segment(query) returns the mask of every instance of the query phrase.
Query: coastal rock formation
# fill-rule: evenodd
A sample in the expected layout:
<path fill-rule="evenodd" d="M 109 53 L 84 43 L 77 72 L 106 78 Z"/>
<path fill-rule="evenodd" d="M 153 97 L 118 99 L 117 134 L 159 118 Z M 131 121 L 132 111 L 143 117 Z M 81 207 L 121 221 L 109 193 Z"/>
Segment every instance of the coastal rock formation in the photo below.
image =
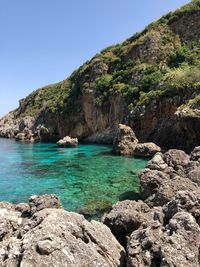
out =
<path fill-rule="evenodd" d="M 77 147 L 78 145 L 78 139 L 76 138 L 72 138 L 68 136 L 65 137 L 57 142 L 58 146 L 63 147 Z"/>
<path fill-rule="evenodd" d="M 128 240 L 130 234 L 134 231 L 138 229 L 145 223 L 149 225 L 155 220 L 157 220 L 161 223 L 163 222 L 164 214 L 161 208 L 155 208 L 151 209 L 147 204 L 140 200 L 138 201 L 125 200 L 116 204 L 112 206 L 112 210 L 107 214 L 103 215 L 102 222 L 108 226 L 119 242 L 125 246 Z"/>
<path fill-rule="evenodd" d="M 191 152 L 190 156 L 191 160 L 196 161 L 200 161 L 200 146 L 197 147 L 196 146 L 192 152 Z"/>
<path fill-rule="evenodd" d="M 170 174 L 167 174 L 160 171 L 146 169 L 142 173 L 140 177 L 141 181 L 141 192 L 143 199 L 148 205 L 152 207 L 155 206 L 161 206 L 165 204 L 172 199 L 179 190 L 185 190 L 196 191 L 200 192 L 200 190 L 197 188 L 197 184 L 192 182 L 190 179 L 179 176 L 178 175 L 170 176 Z"/>
<path fill-rule="evenodd" d="M 199 182 L 196 175 L 196 181 L 188 176 L 199 167 L 198 154 L 199 148 L 195 148 L 189 156 L 181 150 L 170 150 L 164 153 L 158 152 L 149 162 L 147 168 L 141 172 L 141 194 L 143 201 L 125 200 L 114 205 L 110 211 L 102 217 L 102 223 L 93 221 L 89 222 L 81 215 L 63 210 L 58 197 L 54 195 L 32 196 L 27 204 L 23 203 L 16 205 L 5 202 L 0 202 L 0 266 L 10 267 L 27 266 L 71 266 L 105 266 L 138 267 L 145 266 L 149 267 L 166 266 L 172 267 L 177 266 L 187 266 L 192 267 L 200 265 L 199 255 L 200 239 L 200 197 Z"/>
<path fill-rule="evenodd" d="M 191 161 L 192 156 L 187 155 L 184 151 L 172 149 L 164 153 L 157 153 L 149 162 L 146 169 L 142 171 L 140 176 L 141 184 L 141 190 L 142 196 L 146 203 L 151 206 L 158 206 L 166 204 L 171 198 L 175 196 L 178 191 L 186 190 L 200 192 L 198 186 L 196 186 L 200 184 L 200 178 L 199 173 L 200 169 L 198 161 Z"/>
<path fill-rule="evenodd" d="M 106 48 L 72 73 L 70 77 L 58 83 L 46 86 L 35 91 L 20 101 L 18 108 L 4 117 L 0 121 L 0 136 L 24 139 L 24 133 L 26 141 L 40 140 L 45 141 L 57 141 L 64 136 L 72 136 L 77 138 L 81 141 L 86 141 L 112 144 L 116 136 L 112 129 L 121 122 L 132 128 L 141 143 L 148 142 L 153 142 L 161 147 L 170 148 L 178 148 L 190 151 L 199 144 L 200 136 L 200 107 L 199 44 L 200 29 L 199 25 L 200 17 L 199 5 L 200 0 L 194 0 L 190 3 L 179 9 L 164 16 L 144 29 L 141 33 L 136 34 L 120 44 Z"/>
<path fill-rule="evenodd" d="M 142 171 L 140 178 L 141 180 L 141 195 L 144 201 L 138 201 L 126 200 L 113 205 L 112 210 L 103 216 L 102 220 L 111 230 L 120 243 L 125 247 L 127 254 L 127 267 L 138 267 L 145 266 L 149 267 L 164 266 L 174 267 L 175 266 L 187 266 L 192 267 L 200 265 L 199 255 L 200 239 L 200 195 L 199 182 L 200 176 L 196 175 L 195 178 L 189 174 L 196 171 L 199 167 L 199 156 L 198 158 L 199 146 L 193 150 L 189 156 L 183 151 L 173 149 L 164 153 L 158 152 L 149 162 L 146 169 Z"/>
<path fill-rule="evenodd" d="M 46 208 L 61 208 L 61 204 L 59 198 L 55 195 L 45 195 L 39 196 L 35 195 L 30 197 L 29 202 L 30 211 L 31 215 L 32 215 L 37 212 Z"/>
<path fill-rule="evenodd" d="M 134 156 L 143 157 L 151 157 L 155 155 L 156 153 L 161 151 L 161 148 L 155 144 L 151 142 L 147 143 L 138 143 L 136 147 L 135 148 L 134 152 Z"/>
<path fill-rule="evenodd" d="M 190 213 L 196 220 L 196 221 L 200 227 L 200 195 L 198 192 L 194 191 L 190 191 L 186 190 L 188 191 L 178 191 L 175 197 L 163 207 L 163 209 L 165 216 L 165 220 L 168 221 L 178 212 L 180 212 L 184 211 Z"/>
<path fill-rule="evenodd" d="M 115 267 L 124 265 L 125 254 L 124 250 L 111 233 L 108 227 L 101 223 L 93 221 L 89 222 L 85 220 L 83 216 L 72 212 L 68 212 L 60 208 L 60 204 L 58 199 L 55 195 L 35 196 L 30 199 L 30 204 L 13 205 L 8 203 L 0 202 L 0 266 L 11 267 L 16 267 L 20 266 L 29 267 L 45 267 L 54 266 L 58 267 L 69 266 L 89 266 L 93 267 L 100 266 Z M 27 209 L 27 214 L 21 211 Z"/>
<path fill-rule="evenodd" d="M 167 266 L 171 267 L 176 266 L 184 267 L 186 266 L 190 267 L 199 266 L 199 255 L 200 233 L 199 227 L 195 220 L 193 216 L 188 213 L 184 212 L 177 212 L 165 227 L 158 223 L 150 225 L 144 229 L 140 229 L 133 232 L 130 238 L 129 242 L 127 246 L 127 267 L 136 267 L 145 266 L 149 267 L 156 266 Z"/>
<path fill-rule="evenodd" d="M 137 144 L 138 144 L 138 140 L 135 135 L 135 134 L 131 128 L 125 125 L 121 124 L 119 124 L 117 133 L 113 143 L 113 153 L 119 155 L 133 155 Z"/>

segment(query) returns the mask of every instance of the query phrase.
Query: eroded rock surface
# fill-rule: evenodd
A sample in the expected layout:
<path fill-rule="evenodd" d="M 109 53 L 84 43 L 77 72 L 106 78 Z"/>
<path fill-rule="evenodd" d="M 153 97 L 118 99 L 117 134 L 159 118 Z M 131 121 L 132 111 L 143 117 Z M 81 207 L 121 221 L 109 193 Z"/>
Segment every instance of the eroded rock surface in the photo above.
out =
<path fill-rule="evenodd" d="M 151 142 L 147 143 L 141 143 L 137 144 L 137 145 L 134 151 L 134 155 L 140 157 L 151 157 L 155 155 L 156 153 L 161 151 L 161 148 L 155 144 Z"/>
<path fill-rule="evenodd" d="M 170 150 L 163 154 L 158 152 L 149 162 L 146 169 L 142 171 L 140 176 L 141 184 L 141 190 L 143 198 L 146 203 L 151 206 L 161 206 L 165 204 L 169 201 L 175 196 L 178 191 L 187 190 L 199 193 L 200 175 L 200 166 L 198 161 L 192 159 L 198 159 L 198 156 L 194 157 L 193 158 L 194 152 L 191 153 L 191 155 L 187 155 L 184 151 L 174 149 L 170 149 Z M 198 152 L 198 147 L 193 150 Z"/>
<path fill-rule="evenodd" d="M 58 267 L 93 266 L 91 267 L 102 266 L 108 267 L 113 266 L 124 266 L 125 255 L 124 250 L 112 234 L 109 228 L 102 223 L 93 221 L 89 222 L 81 215 L 72 212 L 68 212 L 60 208 L 60 203 L 57 197 L 53 195 L 47 196 L 35 196 L 30 199 L 29 205 L 22 204 L 18 205 L 12 205 L 8 203 L 0 203 L 0 266 L 5 267 L 45 267 L 54 266 Z M 22 210 L 29 207 L 29 211 L 26 217 Z"/>
<path fill-rule="evenodd" d="M 155 225 L 153 224 L 144 229 L 140 229 L 132 233 L 127 248 L 128 255 L 127 266 L 130 267 L 139 267 L 143 266 L 148 267 L 155 266 L 167 266 L 172 267 L 177 266 L 184 267 L 188 266 L 189 267 L 199 266 L 199 254 L 200 234 L 199 227 L 194 218 L 191 214 L 184 212 L 178 212 L 169 222 L 165 227 L 159 224 Z"/>
<path fill-rule="evenodd" d="M 77 147 L 78 145 L 78 139 L 76 138 L 72 138 L 68 136 L 65 137 L 57 142 L 58 146 L 63 147 Z"/>
<path fill-rule="evenodd" d="M 172 267 L 176 266 L 181 267 L 193 267 L 200 266 L 199 247 L 200 249 L 200 204 L 199 175 L 199 148 L 195 148 L 189 156 L 183 151 L 172 149 L 163 154 L 159 152 L 149 161 L 146 169 L 142 171 L 140 176 L 141 182 L 141 193 L 143 200 L 136 201 L 126 200 L 113 205 L 112 210 L 102 218 L 103 222 L 108 226 L 119 241 L 125 247 L 127 254 L 127 267 Z"/>
<path fill-rule="evenodd" d="M 149 224 L 153 221 L 158 220 L 159 222 L 163 222 L 163 219 L 164 215 L 161 208 L 157 208 L 151 209 L 147 204 L 140 200 L 138 201 L 124 200 L 126 201 L 118 202 L 117 204 L 113 205 L 112 209 L 109 213 L 104 215 L 102 219 L 103 223 L 107 225 L 108 226 L 119 241 L 121 243 L 126 246 L 126 243 L 130 234 L 141 227 L 143 223 Z"/>
<path fill-rule="evenodd" d="M 128 126 L 121 124 L 119 124 L 117 133 L 113 143 L 113 152 L 118 155 L 133 155 L 137 144 L 138 144 L 138 140 L 135 135 L 134 131 Z"/>

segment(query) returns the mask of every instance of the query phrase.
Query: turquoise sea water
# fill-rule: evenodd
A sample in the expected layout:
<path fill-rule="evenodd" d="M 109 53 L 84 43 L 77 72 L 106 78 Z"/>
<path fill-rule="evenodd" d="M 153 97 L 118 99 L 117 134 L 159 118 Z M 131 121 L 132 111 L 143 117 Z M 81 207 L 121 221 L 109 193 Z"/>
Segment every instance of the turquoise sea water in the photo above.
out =
<path fill-rule="evenodd" d="M 62 204 L 67 210 L 82 212 L 85 214 L 97 214 L 102 212 L 108 208 L 111 204 L 130 196 L 134 196 L 134 192 L 138 192 L 139 188 L 138 172 L 146 166 L 146 160 L 110 155 L 111 147 L 102 145 L 80 145 L 76 148 L 58 148 L 55 144 L 49 143 L 25 144 L 6 139 L 0 138 L 0 200 L 8 201 L 13 203 L 26 202 L 31 195 L 40 194 L 48 194 L 52 193 L 56 194 L 61 198 Z"/>

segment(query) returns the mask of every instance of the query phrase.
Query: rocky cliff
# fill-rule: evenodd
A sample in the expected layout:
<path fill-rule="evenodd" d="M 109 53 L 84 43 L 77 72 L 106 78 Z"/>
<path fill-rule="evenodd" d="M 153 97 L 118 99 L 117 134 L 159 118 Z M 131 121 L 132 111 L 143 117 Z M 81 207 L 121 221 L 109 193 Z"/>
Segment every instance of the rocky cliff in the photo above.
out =
<path fill-rule="evenodd" d="M 24 133 L 25 139 L 34 140 L 38 139 L 45 140 L 57 140 L 67 135 L 92 142 L 98 142 L 111 143 L 115 135 L 115 124 L 125 123 L 132 127 L 140 141 L 153 141 L 162 146 L 168 147 L 180 147 L 188 150 L 199 144 L 200 136 L 200 100 L 199 96 L 200 88 L 200 5 L 200 0 L 194 0 L 189 4 L 165 16 L 150 25 L 142 32 L 136 34 L 122 43 L 105 49 L 100 53 L 96 55 L 77 70 L 67 79 L 54 85 L 50 85 L 35 91 L 20 102 L 19 108 L 9 114 L 0 120 L 0 136 L 14 137 L 19 133 Z"/>

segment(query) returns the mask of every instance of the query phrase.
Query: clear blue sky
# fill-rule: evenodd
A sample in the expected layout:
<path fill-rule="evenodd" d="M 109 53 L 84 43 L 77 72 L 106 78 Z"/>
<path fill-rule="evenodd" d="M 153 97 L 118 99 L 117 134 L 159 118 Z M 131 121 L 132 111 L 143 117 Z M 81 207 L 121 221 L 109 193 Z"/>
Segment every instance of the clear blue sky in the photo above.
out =
<path fill-rule="evenodd" d="M 56 82 L 65 79 L 71 72 L 104 48 L 110 45 L 120 42 L 134 34 L 135 32 L 140 31 L 147 25 L 169 11 L 191 1 L 183 0 L 0 0 L 0 31 L 1 35 L 0 50 L 0 116 L 17 107 L 19 99 L 23 98 L 33 90 L 48 84 Z"/>

